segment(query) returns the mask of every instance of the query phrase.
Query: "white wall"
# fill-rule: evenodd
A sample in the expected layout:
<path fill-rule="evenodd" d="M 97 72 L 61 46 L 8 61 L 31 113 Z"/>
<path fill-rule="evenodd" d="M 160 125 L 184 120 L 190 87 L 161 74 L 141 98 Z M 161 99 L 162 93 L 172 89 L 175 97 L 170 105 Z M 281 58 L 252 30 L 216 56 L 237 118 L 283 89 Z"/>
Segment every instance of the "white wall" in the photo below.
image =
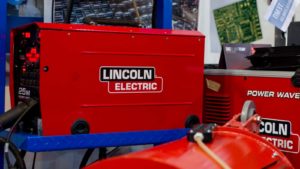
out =
<path fill-rule="evenodd" d="M 49 23 L 52 21 L 52 0 L 44 0 L 44 22 Z"/>

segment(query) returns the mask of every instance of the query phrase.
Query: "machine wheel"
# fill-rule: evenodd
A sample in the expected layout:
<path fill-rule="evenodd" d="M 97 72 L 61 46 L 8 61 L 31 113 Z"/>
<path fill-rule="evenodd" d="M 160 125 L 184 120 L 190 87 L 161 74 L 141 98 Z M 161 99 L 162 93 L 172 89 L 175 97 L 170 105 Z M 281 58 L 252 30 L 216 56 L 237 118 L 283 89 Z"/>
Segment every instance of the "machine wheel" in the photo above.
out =
<path fill-rule="evenodd" d="M 245 100 L 242 110 L 240 120 L 242 122 L 246 122 L 251 116 L 255 114 L 256 110 L 256 107 L 253 101 L 249 100 L 247 100 L 246 102 Z"/>

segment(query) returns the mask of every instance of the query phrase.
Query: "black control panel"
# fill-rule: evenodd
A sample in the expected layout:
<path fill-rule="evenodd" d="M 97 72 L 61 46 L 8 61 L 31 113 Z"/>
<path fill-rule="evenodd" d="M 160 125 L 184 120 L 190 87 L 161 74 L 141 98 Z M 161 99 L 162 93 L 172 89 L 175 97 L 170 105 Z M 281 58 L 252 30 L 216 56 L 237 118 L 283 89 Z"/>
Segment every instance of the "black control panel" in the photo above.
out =
<path fill-rule="evenodd" d="M 40 33 L 36 26 L 32 26 L 25 29 L 17 30 L 14 33 L 14 44 L 13 48 L 14 52 L 13 59 L 13 81 L 14 87 L 15 105 L 22 101 L 25 102 L 29 100 L 29 98 L 36 99 L 34 100 L 39 101 L 39 83 L 40 75 L 39 77 L 40 65 Z M 39 104 L 30 110 L 32 111 L 27 113 L 28 115 L 24 117 L 22 121 L 19 125 L 19 129 L 23 132 L 35 134 L 39 134 L 41 127 L 41 119 L 40 106 Z"/>
<path fill-rule="evenodd" d="M 15 102 L 22 101 L 32 98 L 38 100 L 39 96 L 39 80 L 40 58 L 40 35 L 38 30 L 34 27 L 31 27 L 21 31 L 15 32 L 14 41 L 14 75 L 15 97 Z"/>

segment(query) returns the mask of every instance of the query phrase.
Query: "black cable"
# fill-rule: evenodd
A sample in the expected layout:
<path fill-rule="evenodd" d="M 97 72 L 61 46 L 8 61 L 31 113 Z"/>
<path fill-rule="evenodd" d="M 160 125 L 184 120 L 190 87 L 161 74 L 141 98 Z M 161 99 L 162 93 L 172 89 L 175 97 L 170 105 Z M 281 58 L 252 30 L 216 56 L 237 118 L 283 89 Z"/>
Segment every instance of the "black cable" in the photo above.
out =
<path fill-rule="evenodd" d="M 14 131 L 16 127 L 27 113 L 37 104 L 37 101 L 36 101 L 32 99 L 28 104 L 28 107 L 24 112 L 16 121 L 11 128 L 7 137 L 7 140 L 10 141 L 12 134 Z"/>
<path fill-rule="evenodd" d="M 34 154 L 32 165 L 32 169 L 35 169 L 35 165 L 37 153 L 35 151 Z"/>
<path fill-rule="evenodd" d="M 108 152 L 106 156 L 109 157 L 110 157 L 115 153 L 120 150 L 120 147 L 116 147 L 113 149 L 109 152 Z"/>
<path fill-rule="evenodd" d="M 55 11 L 54 4 L 55 0 L 52 0 L 51 14 L 51 23 L 55 22 L 54 21 L 54 15 Z"/>
<path fill-rule="evenodd" d="M 92 154 L 95 149 L 88 149 L 85 153 L 80 164 L 80 168 L 79 166 L 80 169 L 85 167 L 86 166 L 88 161 Z"/>
<path fill-rule="evenodd" d="M 105 147 L 100 147 L 99 149 L 99 153 L 98 160 L 106 159 L 107 157 L 107 153 L 106 155 L 107 151 L 107 148 Z"/>
<path fill-rule="evenodd" d="M 8 146 L 9 149 L 12 153 L 16 160 L 16 165 L 18 168 L 19 169 L 26 169 L 26 166 L 23 158 L 17 147 L 11 142 L 9 144 L 9 148 Z M 0 137 L 0 143 L 5 144 L 7 141 L 7 139 L 2 137 Z M 10 168 L 12 168 L 11 166 Z"/>
<path fill-rule="evenodd" d="M 20 153 L 21 158 L 24 159 L 25 155 L 26 155 L 27 151 L 23 150 L 20 150 L 19 155 Z M 17 160 L 14 165 L 15 169 L 17 166 Z"/>
<path fill-rule="evenodd" d="M 69 24 L 71 19 L 71 15 L 73 10 L 73 5 L 74 1 L 72 0 L 67 0 L 67 14 L 65 16 L 65 23 L 68 23 Z"/>
<path fill-rule="evenodd" d="M 101 160 L 106 158 L 117 151 L 118 151 L 119 147 L 114 148 L 114 149 L 107 153 L 107 148 L 105 147 L 100 147 L 99 150 L 99 156 L 98 160 Z M 79 166 L 80 169 L 85 167 L 87 165 L 88 161 L 95 149 L 88 149 L 84 155 L 80 164 L 80 168 Z"/>
<path fill-rule="evenodd" d="M 12 164 L 10 163 L 9 152 L 8 154 L 8 149 L 12 143 L 10 140 L 13 132 L 14 132 L 14 131 L 16 127 L 23 118 L 27 113 L 30 110 L 37 104 L 37 101 L 36 101 L 32 99 L 31 99 L 28 104 L 28 105 L 27 109 L 23 112 L 15 122 L 11 128 L 8 134 L 4 147 L 5 147 L 4 149 L 4 153 L 8 167 L 11 167 L 12 169 Z M 19 153 L 17 153 L 20 157 L 19 151 L 16 151 Z M 21 163 L 20 160 L 19 163 Z"/>
<path fill-rule="evenodd" d="M 156 17 L 157 9 L 157 2 L 156 1 L 158 0 L 153 0 L 153 4 L 152 7 L 153 5 L 152 14 L 152 28 L 157 28 L 156 19 L 157 15 Z"/>
<path fill-rule="evenodd" d="M 23 159 L 24 158 L 27 152 L 28 151 L 22 150 L 20 151 L 20 155 Z"/>

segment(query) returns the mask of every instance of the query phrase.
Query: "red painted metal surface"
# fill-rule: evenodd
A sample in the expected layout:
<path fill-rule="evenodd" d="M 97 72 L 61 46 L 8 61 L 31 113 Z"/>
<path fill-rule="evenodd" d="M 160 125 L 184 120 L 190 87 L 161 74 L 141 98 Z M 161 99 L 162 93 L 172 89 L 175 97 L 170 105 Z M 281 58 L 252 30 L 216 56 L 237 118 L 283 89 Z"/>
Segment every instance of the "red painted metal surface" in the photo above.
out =
<path fill-rule="evenodd" d="M 252 129 L 253 125 L 248 125 L 253 122 L 252 119 L 248 120 L 245 124 L 235 121 L 240 117 L 236 117 L 223 127 L 217 127 L 213 133 L 213 139 L 211 143 L 207 143 L 206 146 L 220 158 L 231 168 L 236 169 L 241 168 L 245 169 L 264 168 L 276 169 L 279 168 L 293 168 L 291 164 L 285 156 L 270 143 L 255 134 L 251 132 L 246 128 Z M 134 153 L 119 157 L 112 158 L 94 163 L 85 168 L 88 169 L 113 169 L 117 168 L 140 169 L 140 168 L 147 169 L 199 169 L 210 168 L 208 169 L 220 168 L 221 167 L 217 164 L 195 143 L 188 142 L 186 138 L 183 139 L 152 148 L 144 151 Z M 259 124 L 254 121 L 255 125 Z"/>
<path fill-rule="evenodd" d="M 40 31 L 40 87 L 39 85 L 43 135 L 61 135 L 70 134 L 71 127 L 74 122 L 81 119 L 85 120 L 90 124 L 91 133 L 112 132 L 152 130 L 183 128 L 186 119 L 189 115 L 194 114 L 200 117 L 202 110 L 204 46 L 204 36 L 198 32 L 132 28 L 77 25 L 51 24 L 42 24 L 37 24 Z M 115 92 L 109 88 L 109 82 L 100 82 L 100 70 L 102 66 L 119 67 L 148 67 L 155 68 L 155 74 L 159 82 L 159 90 L 152 92 Z M 12 98 L 14 98 L 13 80 L 12 76 L 11 83 Z M 50 70 L 46 72 L 42 70 L 46 65 Z M 15 31 L 23 30 L 20 28 Z"/>
<path fill-rule="evenodd" d="M 205 76 L 205 98 L 204 96 L 205 103 L 203 117 L 204 122 L 216 122 L 221 124 L 224 122 L 219 120 L 224 116 L 230 118 L 235 114 L 239 113 L 245 100 L 250 100 L 254 101 L 257 110 L 262 117 L 271 122 L 265 123 L 262 126 L 263 129 L 268 131 L 268 133 L 261 131 L 261 136 L 265 138 L 282 150 L 289 159 L 295 168 L 300 168 L 299 156 L 299 146 L 300 120 L 299 116 L 300 108 L 299 106 L 300 88 L 294 87 L 291 81 L 291 76 L 286 76 L 287 73 L 281 72 L 268 72 L 272 76 L 267 75 L 267 77 L 263 71 L 255 72 L 257 71 L 234 71 L 236 75 L 230 75 L 232 71 L 223 70 L 225 75 L 218 75 L 212 72 L 208 72 Z M 211 81 L 215 84 L 219 84 L 220 86 L 218 91 L 213 88 L 213 86 L 208 86 L 207 80 Z M 285 124 L 290 124 L 289 127 L 290 128 L 289 135 L 285 135 Z M 218 112 L 213 118 L 209 116 L 213 111 Z M 226 106 L 218 104 L 223 101 L 226 97 Z M 286 77 L 279 77 L 284 73 Z M 214 110 L 209 109 L 214 106 Z M 286 93 L 283 96 L 282 93 Z M 217 101 L 218 99 L 222 101 Z"/>

